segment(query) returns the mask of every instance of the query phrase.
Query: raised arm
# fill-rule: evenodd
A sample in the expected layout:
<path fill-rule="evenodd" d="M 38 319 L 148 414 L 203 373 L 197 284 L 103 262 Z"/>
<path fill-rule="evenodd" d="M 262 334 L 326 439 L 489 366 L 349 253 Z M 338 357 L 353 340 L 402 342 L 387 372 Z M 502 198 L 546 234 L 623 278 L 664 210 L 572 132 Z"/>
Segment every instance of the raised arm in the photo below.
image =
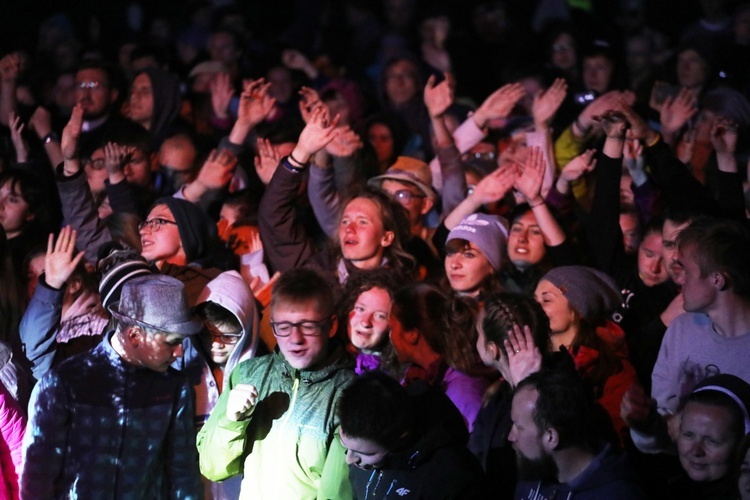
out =
<path fill-rule="evenodd" d="M 45 256 L 44 273 L 37 287 L 19 326 L 19 334 L 34 376 L 38 381 L 51 369 L 56 351 L 56 335 L 59 328 L 66 283 L 85 253 L 75 251 L 76 232 L 67 226 L 61 230 L 56 242 L 53 234 L 49 235 L 47 251 Z"/>
<path fill-rule="evenodd" d="M 541 194 L 541 189 L 546 165 L 541 150 L 537 148 L 530 148 L 528 156 L 522 170 L 516 178 L 514 186 L 517 192 L 521 194 L 532 210 L 542 233 L 546 245 L 554 247 L 558 246 L 566 240 L 566 235 L 553 216 Z"/>
<path fill-rule="evenodd" d="M 338 117 L 330 121 L 327 109 L 323 106 L 318 106 L 312 112 L 309 121 L 303 130 L 293 151 L 288 157 L 283 158 L 273 175 L 260 202 L 259 213 L 259 224 L 261 236 L 272 271 L 284 271 L 297 266 L 312 255 L 315 250 L 313 243 L 308 237 L 306 229 L 295 219 L 294 209 L 303 178 L 303 173 L 313 155 L 334 139 L 338 132 L 336 128 Z"/>
<path fill-rule="evenodd" d="M 23 60 L 21 54 L 16 52 L 7 55 L 0 59 L 0 124 L 7 126 L 9 125 L 9 117 L 11 112 L 15 112 L 16 106 L 16 86 L 18 76 L 22 69 Z"/>
<path fill-rule="evenodd" d="M 65 159 L 62 165 L 62 172 L 58 168 L 57 181 L 58 191 L 60 195 L 63 217 L 77 232 L 78 247 L 86 251 L 86 262 L 95 264 L 97 259 L 97 250 L 100 245 L 111 240 L 111 236 L 104 223 L 99 219 L 98 212 L 86 180 L 85 174 L 81 169 L 77 152 L 78 140 L 81 130 L 83 109 L 78 103 L 73 110 L 70 120 L 63 130 L 62 141 L 62 149 Z"/>

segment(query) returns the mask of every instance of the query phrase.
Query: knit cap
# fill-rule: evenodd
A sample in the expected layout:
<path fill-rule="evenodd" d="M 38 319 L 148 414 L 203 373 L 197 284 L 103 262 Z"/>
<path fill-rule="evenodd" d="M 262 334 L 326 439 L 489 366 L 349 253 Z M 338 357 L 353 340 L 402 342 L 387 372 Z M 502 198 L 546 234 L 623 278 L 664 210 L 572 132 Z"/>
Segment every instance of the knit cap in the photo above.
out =
<path fill-rule="evenodd" d="M 735 375 L 725 373 L 706 378 L 702 381 L 693 389 L 692 393 L 707 391 L 715 391 L 720 392 L 730 397 L 737 405 L 743 415 L 744 423 L 744 430 L 745 434 L 750 433 L 750 417 L 748 409 L 750 408 L 750 384 Z"/>
<path fill-rule="evenodd" d="M 542 279 L 548 281 L 558 288 L 567 299 L 572 307 L 586 319 L 591 320 L 605 318 L 622 304 L 622 295 L 615 281 L 605 273 L 586 266 L 562 266 L 551 269 Z"/>
<path fill-rule="evenodd" d="M 121 291 L 125 283 L 134 278 L 154 273 L 146 261 L 135 249 L 114 247 L 105 256 L 98 261 L 97 270 L 100 277 L 99 286 L 99 291 L 102 303 L 105 308 L 120 300 Z"/>
<path fill-rule="evenodd" d="M 449 232 L 446 243 L 454 239 L 462 239 L 474 244 L 484 255 L 496 271 L 500 269 L 502 249 L 506 246 L 508 232 L 503 220 L 499 217 L 480 213 L 475 213 L 467 216 L 456 226 Z"/>
<path fill-rule="evenodd" d="M 218 238 L 216 225 L 203 210 L 196 205 L 188 201 L 172 197 L 164 197 L 157 200 L 153 206 L 163 204 L 168 206 L 177 225 L 183 249 L 189 263 L 205 257 Z"/>

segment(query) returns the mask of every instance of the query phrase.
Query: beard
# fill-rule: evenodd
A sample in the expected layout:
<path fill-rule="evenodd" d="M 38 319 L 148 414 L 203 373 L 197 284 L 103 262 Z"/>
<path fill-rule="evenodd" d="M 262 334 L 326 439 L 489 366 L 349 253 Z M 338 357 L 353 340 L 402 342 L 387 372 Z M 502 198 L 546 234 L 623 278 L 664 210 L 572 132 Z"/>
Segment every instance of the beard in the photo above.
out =
<path fill-rule="evenodd" d="M 543 454 L 540 458 L 530 459 L 517 453 L 517 457 L 518 479 L 533 482 L 540 481 L 544 483 L 557 483 L 558 468 L 550 454 Z"/>

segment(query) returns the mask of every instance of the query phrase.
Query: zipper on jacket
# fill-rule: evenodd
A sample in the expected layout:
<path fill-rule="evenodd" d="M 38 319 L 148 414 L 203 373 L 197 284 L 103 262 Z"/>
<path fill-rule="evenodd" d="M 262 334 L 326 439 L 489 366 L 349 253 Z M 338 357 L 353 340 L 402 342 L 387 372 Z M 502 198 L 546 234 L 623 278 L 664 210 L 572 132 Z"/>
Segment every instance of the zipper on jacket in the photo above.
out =
<path fill-rule="evenodd" d="M 289 421 L 294 410 L 296 402 L 299 386 L 299 372 L 296 372 L 294 380 L 292 390 L 291 398 L 288 410 L 285 418 L 283 424 L 282 429 L 285 429 L 287 424 Z"/>

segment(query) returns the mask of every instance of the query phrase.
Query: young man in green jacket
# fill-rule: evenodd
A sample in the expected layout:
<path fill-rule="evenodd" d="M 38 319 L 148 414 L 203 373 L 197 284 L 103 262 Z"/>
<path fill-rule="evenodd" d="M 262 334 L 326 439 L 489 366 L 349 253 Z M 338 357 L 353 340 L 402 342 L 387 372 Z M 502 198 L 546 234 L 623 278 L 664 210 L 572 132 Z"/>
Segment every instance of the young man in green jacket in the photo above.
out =
<path fill-rule="evenodd" d="M 240 498 L 277 498 L 281 499 L 352 498 L 344 451 L 336 437 L 339 423 L 335 411 L 340 392 L 355 378 L 351 362 L 341 345 L 333 339 L 337 329 L 333 292 L 326 279 L 314 270 L 299 268 L 284 273 L 273 288 L 271 307 L 271 323 L 278 345 L 274 353 L 239 363 L 231 373 L 228 390 L 223 393 L 207 422 L 198 435 L 201 471 L 209 480 L 220 481 L 237 474 L 244 474 Z"/>

